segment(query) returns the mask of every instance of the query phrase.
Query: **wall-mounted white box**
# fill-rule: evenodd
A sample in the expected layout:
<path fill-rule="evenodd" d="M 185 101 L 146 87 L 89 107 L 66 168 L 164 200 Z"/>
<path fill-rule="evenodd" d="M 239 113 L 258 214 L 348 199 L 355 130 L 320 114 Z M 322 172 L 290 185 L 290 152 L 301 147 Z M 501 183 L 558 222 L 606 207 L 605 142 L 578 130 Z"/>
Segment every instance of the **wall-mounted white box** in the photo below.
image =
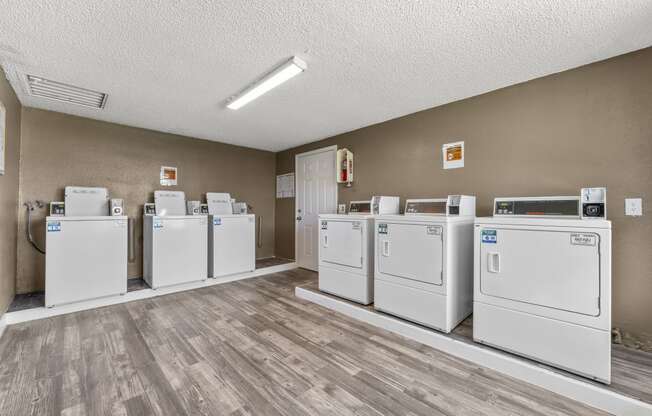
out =
<path fill-rule="evenodd" d="M 642 198 L 625 198 L 625 216 L 642 216 Z"/>

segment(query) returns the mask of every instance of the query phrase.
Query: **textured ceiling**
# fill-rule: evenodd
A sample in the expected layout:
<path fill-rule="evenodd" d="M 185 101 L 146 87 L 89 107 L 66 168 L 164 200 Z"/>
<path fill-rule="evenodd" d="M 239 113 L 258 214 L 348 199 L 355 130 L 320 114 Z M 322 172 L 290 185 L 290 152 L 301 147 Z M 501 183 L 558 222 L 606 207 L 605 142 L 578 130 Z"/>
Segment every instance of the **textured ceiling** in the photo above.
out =
<path fill-rule="evenodd" d="M 281 150 L 393 118 L 652 45 L 652 1 L 646 0 L 378 1 L 291 1 L 287 0 L 165 1 L 48 0 L 34 1 L 0 0 L 0 61 L 11 80 L 14 70 L 109 93 L 106 109 L 96 110 L 30 97 L 14 79 L 13 84 L 23 105 L 129 125 L 274 151 Z M 308 71 L 237 111 L 225 109 L 225 100 L 293 54 L 307 61 Z"/>

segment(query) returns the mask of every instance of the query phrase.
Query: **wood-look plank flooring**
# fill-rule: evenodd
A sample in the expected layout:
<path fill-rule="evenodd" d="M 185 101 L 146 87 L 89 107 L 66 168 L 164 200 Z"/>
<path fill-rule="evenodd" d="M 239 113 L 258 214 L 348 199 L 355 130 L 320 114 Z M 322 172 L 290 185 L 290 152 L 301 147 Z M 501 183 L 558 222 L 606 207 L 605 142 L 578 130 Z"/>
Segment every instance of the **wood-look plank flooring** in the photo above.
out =
<path fill-rule="evenodd" d="M 293 287 L 316 280 L 315 273 L 297 269 L 287 272 L 9 326 L 0 342 L 0 415 L 353 415 L 599 415 L 603 413 L 552 393 L 456 358 L 420 344 L 362 323 L 295 297 Z"/>
<path fill-rule="evenodd" d="M 612 381 L 610 385 L 605 385 L 596 381 L 590 380 L 554 367 L 518 356 L 519 358 L 548 369 L 613 391 L 652 404 L 652 353 L 628 348 L 622 345 L 612 344 Z M 473 342 L 473 320 L 471 315 L 454 329 L 449 336 L 468 343 L 472 343 L 480 348 L 495 349 L 493 347 Z M 385 313 L 374 310 L 372 305 L 363 306 L 319 291 L 318 286 L 317 274 L 315 272 L 314 279 L 302 285 L 302 288 L 316 292 L 328 297 L 332 297 L 364 309 L 370 310 L 381 315 Z M 505 354 L 514 355 L 508 352 L 501 351 Z"/>
<path fill-rule="evenodd" d="M 257 259 L 256 262 L 256 269 L 257 269 L 274 266 L 291 263 L 295 261 L 293 260 L 287 259 L 280 257 L 269 257 L 267 258 Z"/>

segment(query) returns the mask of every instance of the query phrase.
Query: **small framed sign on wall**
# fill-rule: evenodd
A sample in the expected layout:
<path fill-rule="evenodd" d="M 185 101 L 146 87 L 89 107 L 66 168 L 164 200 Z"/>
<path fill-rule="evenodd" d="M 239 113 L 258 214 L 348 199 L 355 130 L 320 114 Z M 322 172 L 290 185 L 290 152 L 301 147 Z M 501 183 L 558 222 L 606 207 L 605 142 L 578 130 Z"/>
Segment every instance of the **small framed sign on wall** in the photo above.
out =
<path fill-rule="evenodd" d="M 0 102 L 0 175 L 5 175 L 5 157 L 6 135 L 6 110 L 2 102 Z"/>
<path fill-rule="evenodd" d="M 464 141 L 455 142 L 442 145 L 443 169 L 451 169 L 460 168 L 464 167 Z"/>
<path fill-rule="evenodd" d="M 176 167 L 161 166 L 160 175 L 160 184 L 163 186 L 176 186 L 178 178 L 178 171 Z"/>

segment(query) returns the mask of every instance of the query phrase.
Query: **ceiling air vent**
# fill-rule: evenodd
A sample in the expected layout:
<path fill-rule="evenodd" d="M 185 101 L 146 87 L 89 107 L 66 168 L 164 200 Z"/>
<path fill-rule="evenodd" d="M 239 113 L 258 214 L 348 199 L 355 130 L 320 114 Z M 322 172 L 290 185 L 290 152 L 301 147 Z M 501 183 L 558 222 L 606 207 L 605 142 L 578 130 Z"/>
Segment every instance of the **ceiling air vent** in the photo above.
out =
<path fill-rule="evenodd" d="M 58 101 L 90 107 L 99 109 L 104 108 L 107 98 L 107 94 L 66 84 L 27 74 L 26 79 L 29 90 L 29 94 L 36 97 L 41 97 Z"/>

